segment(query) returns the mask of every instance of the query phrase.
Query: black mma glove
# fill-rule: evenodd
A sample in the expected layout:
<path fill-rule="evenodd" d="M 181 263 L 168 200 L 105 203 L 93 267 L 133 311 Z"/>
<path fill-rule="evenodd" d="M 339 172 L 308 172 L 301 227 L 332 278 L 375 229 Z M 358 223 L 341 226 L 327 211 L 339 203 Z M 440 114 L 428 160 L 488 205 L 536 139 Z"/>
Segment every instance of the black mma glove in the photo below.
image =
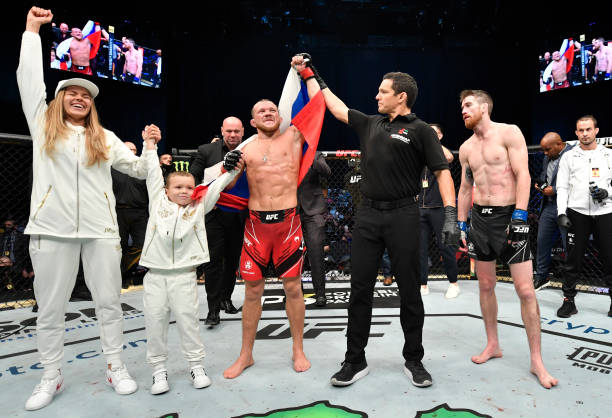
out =
<path fill-rule="evenodd" d="M 461 236 L 457 221 L 457 208 L 450 206 L 444 206 L 444 221 L 442 229 L 442 245 L 446 245 L 450 247 L 454 250 L 456 250 L 460 241 Z"/>
<path fill-rule="evenodd" d="M 223 167 L 227 172 L 231 171 L 236 168 L 237 164 L 242 156 L 242 152 L 239 150 L 232 150 L 225 154 L 225 156 L 223 162 Z"/>
<path fill-rule="evenodd" d="M 306 67 L 306 69 L 300 73 L 304 81 L 308 80 L 310 78 L 314 77 L 319 85 L 321 90 L 328 88 L 328 87 L 314 66 L 312 62 L 311 56 L 307 53 L 300 53 L 296 55 L 303 56 Z M 312 72 L 312 75 L 308 70 L 309 68 Z"/>
<path fill-rule="evenodd" d="M 591 195 L 594 200 L 600 203 L 602 203 L 602 201 L 608 197 L 608 193 L 606 189 L 599 188 L 599 187 L 593 184 L 589 187 L 590 193 Z"/>
<path fill-rule="evenodd" d="M 515 209 L 512 215 L 511 223 L 508 226 L 508 239 L 512 244 L 523 241 L 528 241 L 529 237 L 529 231 L 530 227 L 527 221 L 527 214 L 528 216 L 527 210 Z"/>
<path fill-rule="evenodd" d="M 572 224 L 569 218 L 566 214 L 560 214 L 557 220 L 559 227 L 567 229 L 571 228 Z"/>

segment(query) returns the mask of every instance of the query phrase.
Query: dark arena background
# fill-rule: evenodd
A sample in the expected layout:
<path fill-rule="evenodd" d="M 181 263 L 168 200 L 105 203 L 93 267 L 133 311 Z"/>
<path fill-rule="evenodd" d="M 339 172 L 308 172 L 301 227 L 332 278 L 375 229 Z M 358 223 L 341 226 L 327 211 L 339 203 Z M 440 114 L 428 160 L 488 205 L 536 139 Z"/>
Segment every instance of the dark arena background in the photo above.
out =
<path fill-rule="evenodd" d="M 351 270 L 349 252 L 354 210 L 351 182 L 358 176 L 359 144 L 356 135 L 327 112 L 319 144 L 333 173 L 324 185 L 328 204 L 326 254 L 327 308 L 315 309 L 308 264 L 303 276 L 306 311 L 305 349 L 313 364 L 311 371 L 298 375 L 290 371 L 288 330 L 280 283 L 271 278 L 264 297 L 264 312 L 256 338 L 257 365 L 235 381 L 226 381 L 221 374 L 240 350 L 240 316 L 222 314 L 220 328 L 200 330 L 207 349 L 206 368 L 213 381 L 211 388 L 195 393 L 182 375 L 163 399 L 149 395 L 150 376 L 146 358 L 141 286 L 137 282 L 122 292 L 125 326 L 126 360 L 141 389 L 132 398 L 118 398 L 99 381 L 104 374 L 94 309 L 87 288 L 78 280 L 66 316 L 67 390 L 38 414 L 25 412 L 23 403 L 40 377 L 36 340 L 32 267 L 26 250 L 13 266 L 0 265 L 0 372 L 2 416 L 131 417 L 181 416 L 370 417 L 454 416 L 462 410 L 467 416 L 528 417 L 545 415 L 605 417 L 611 414 L 612 319 L 606 316 L 609 304 L 607 278 L 596 246 L 589 243 L 579 284 L 579 314 L 566 322 L 553 319 L 560 301 L 564 254 L 560 240 L 554 247 L 550 286 L 537 294 L 541 310 L 543 352 L 548 369 L 562 383 L 546 392 L 529 373 L 528 353 L 519 306 L 507 266 L 498 265 L 499 323 L 505 358 L 477 367 L 468 360 L 485 342 L 478 296 L 478 283 L 468 257 L 457 252 L 461 295 L 453 302 L 443 299 L 446 278 L 438 248 L 432 243 L 429 255 L 432 295 L 425 296 L 425 361 L 437 380 L 433 388 L 417 391 L 401 373 L 401 337 L 397 286 L 376 285 L 372 338 L 367 353 L 374 370 L 367 379 L 341 391 L 328 384 L 345 351 L 346 310 Z M 612 19 L 595 4 L 576 4 L 570 9 L 546 3 L 474 0 L 444 1 L 315 0 L 311 1 L 228 1 L 214 2 L 126 2 L 42 1 L 34 5 L 52 10 L 58 22 L 99 22 L 149 50 L 142 86 L 114 80 L 110 67 L 92 79 L 101 89 L 96 101 L 102 124 L 142 150 L 142 127 L 153 122 L 162 129 L 159 151 L 172 154 L 176 170 L 188 170 L 197 148 L 219 134 L 223 118 L 236 115 L 245 124 L 245 139 L 256 132 L 249 124 L 251 106 L 261 98 L 279 99 L 292 55 L 307 51 L 331 90 L 349 106 L 369 114 L 376 113 L 376 93 L 383 74 L 400 70 L 416 77 L 420 93 L 413 110 L 422 120 L 444 126 L 443 144 L 454 152 L 451 173 L 457 189 L 461 172 L 457 149 L 470 135 L 462 119 L 458 93 L 465 88 L 487 90 L 494 100 L 493 121 L 518 124 L 527 142 L 532 183 L 542 170 L 543 155 L 538 145 L 545 132 L 557 131 L 565 141 L 575 141 L 575 120 L 589 113 L 598 119 L 600 143 L 612 147 L 612 79 L 595 83 L 588 61 L 593 39 L 602 36 L 612 50 Z M 29 215 L 32 174 L 32 148 L 15 78 L 27 10 L 34 4 L 19 0 L 4 6 L 0 79 L 0 235 L 6 220 L 13 220 L 22 232 Z M 556 51 L 567 37 L 579 43 L 568 88 L 550 89 L 545 72 L 544 53 Z M 536 240 L 541 194 L 532 186 L 529 204 L 532 253 L 537 253 Z M 73 75 L 51 68 L 44 62 L 48 99 L 52 98 L 57 82 Z M 170 337 L 174 371 L 184 369 L 177 335 L 171 324 Z M 54 38 L 50 24 L 40 29 L 45 61 Z M 162 50 L 163 64 L 160 80 L 154 80 L 155 50 Z M 240 308 L 245 289 L 239 276 L 233 301 Z M 199 286 L 202 322 L 207 310 L 204 286 Z"/>

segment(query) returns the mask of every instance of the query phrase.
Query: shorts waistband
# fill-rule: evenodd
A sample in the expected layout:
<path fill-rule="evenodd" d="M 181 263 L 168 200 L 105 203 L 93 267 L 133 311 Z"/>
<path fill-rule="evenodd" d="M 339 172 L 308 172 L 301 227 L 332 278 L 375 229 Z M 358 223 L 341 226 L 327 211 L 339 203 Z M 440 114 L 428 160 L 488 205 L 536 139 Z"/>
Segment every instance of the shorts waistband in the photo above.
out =
<path fill-rule="evenodd" d="M 90 67 L 88 66 L 83 66 L 75 65 L 75 68 L 79 70 L 84 70 Z"/>
<path fill-rule="evenodd" d="M 259 220 L 262 223 L 277 223 L 281 222 L 286 218 L 290 217 L 295 216 L 297 212 L 296 208 L 289 209 L 285 209 L 276 211 L 262 211 L 250 210 L 249 215 L 251 219 Z"/>
<path fill-rule="evenodd" d="M 390 201 L 385 201 L 373 200 L 368 198 L 364 196 L 361 201 L 363 205 L 376 209 L 381 210 L 389 210 L 404 207 L 410 205 L 416 204 L 418 200 L 418 196 L 413 196 L 401 199 Z"/>
<path fill-rule="evenodd" d="M 511 213 L 515 209 L 515 205 L 501 206 L 482 206 L 475 204 L 473 206 L 473 211 L 474 211 L 481 216 L 486 216 L 503 215 Z"/>

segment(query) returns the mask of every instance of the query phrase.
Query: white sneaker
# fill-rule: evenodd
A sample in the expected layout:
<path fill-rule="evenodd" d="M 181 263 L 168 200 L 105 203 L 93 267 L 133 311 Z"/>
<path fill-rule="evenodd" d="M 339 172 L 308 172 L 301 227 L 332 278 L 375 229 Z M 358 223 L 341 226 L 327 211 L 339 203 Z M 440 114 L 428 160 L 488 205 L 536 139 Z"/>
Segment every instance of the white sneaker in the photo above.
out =
<path fill-rule="evenodd" d="M 121 367 L 117 367 L 110 369 L 106 369 L 106 383 L 114 388 L 115 392 L 118 394 L 125 395 L 133 393 L 137 391 L 138 387 L 135 381 L 129 374 L 126 366 L 122 363 Z"/>
<path fill-rule="evenodd" d="M 167 373 L 167 369 L 161 369 L 153 374 L 153 382 L 151 388 L 151 394 L 156 395 L 164 393 L 169 391 L 169 386 Z"/>
<path fill-rule="evenodd" d="M 455 284 L 451 283 L 448 288 L 446 293 L 445 294 L 445 298 L 449 299 L 454 298 L 456 298 L 460 293 L 460 289 L 458 284 Z"/>
<path fill-rule="evenodd" d="M 63 384 L 63 377 L 60 371 L 60 374 L 54 378 L 48 379 L 43 377 L 40 383 L 36 385 L 32 394 L 26 402 L 25 407 L 26 410 L 38 410 L 50 404 L 54 396 L 62 391 L 64 387 Z"/>
<path fill-rule="evenodd" d="M 194 388 L 199 389 L 204 388 L 208 386 L 212 383 L 210 378 L 206 374 L 204 367 L 200 365 L 190 368 L 190 374 Z"/>
<path fill-rule="evenodd" d="M 422 296 L 425 296 L 429 294 L 430 293 L 429 289 L 427 285 L 420 287 L 420 292 Z"/>

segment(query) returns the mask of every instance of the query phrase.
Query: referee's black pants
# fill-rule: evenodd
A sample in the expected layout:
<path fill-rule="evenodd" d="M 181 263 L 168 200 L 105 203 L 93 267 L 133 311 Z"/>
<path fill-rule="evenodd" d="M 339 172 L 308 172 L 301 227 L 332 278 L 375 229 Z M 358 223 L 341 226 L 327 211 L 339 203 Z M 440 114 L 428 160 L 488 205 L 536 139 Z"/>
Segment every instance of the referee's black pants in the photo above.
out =
<path fill-rule="evenodd" d="M 595 239 L 599 250 L 599 258 L 604 264 L 605 277 L 610 281 L 612 272 L 612 213 L 603 215 L 593 216 L 584 215 L 571 209 L 567 209 L 567 215 L 572 223 L 567 234 L 567 248 L 568 254 L 566 259 L 565 272 L 562 288 L 564 297 L 572 299 L 577 295 L 576 284 L 582 270 L 584 256 L 588 243 L 590 234 L 593 233 Z M 612 282 L 607 284 L 612 288 Z"/>
<path fill-rule="evenodd" d="M 400 295 L 400 320 L 405 339 L 403 350 L 403 355 L 406 360 L 421 360 L 425 354 L 422 344 L 422 331 L 424 320 L 424 309 L 419 289 L 419 211 L 416 202 L 400 208 L 385 210 L 374 209 L 363 202 L 357 212 L 353 232 L 351 255 L 351 291 L 348 312 L 347 348 L 345 360 L 350 363 L 359 363 L 365 360 L 365 350 L 370 332 L 374 289 L 381 257 L 386 246 L 389 253 L 392 271 L 395 276 Z"/>
<path fill-rule="evenodd" d="M 205 284 L 209 311 L 218 311 L 221 302 L 230 299 L 234 289 L 241 251 L 244 232 L 244 227 L 246 216 L 246 212 L 228 212 L 218 209 L 214 209 L 206 215 L 205 225 L 206 229 L 210 261 L 204 264 Z"/>

